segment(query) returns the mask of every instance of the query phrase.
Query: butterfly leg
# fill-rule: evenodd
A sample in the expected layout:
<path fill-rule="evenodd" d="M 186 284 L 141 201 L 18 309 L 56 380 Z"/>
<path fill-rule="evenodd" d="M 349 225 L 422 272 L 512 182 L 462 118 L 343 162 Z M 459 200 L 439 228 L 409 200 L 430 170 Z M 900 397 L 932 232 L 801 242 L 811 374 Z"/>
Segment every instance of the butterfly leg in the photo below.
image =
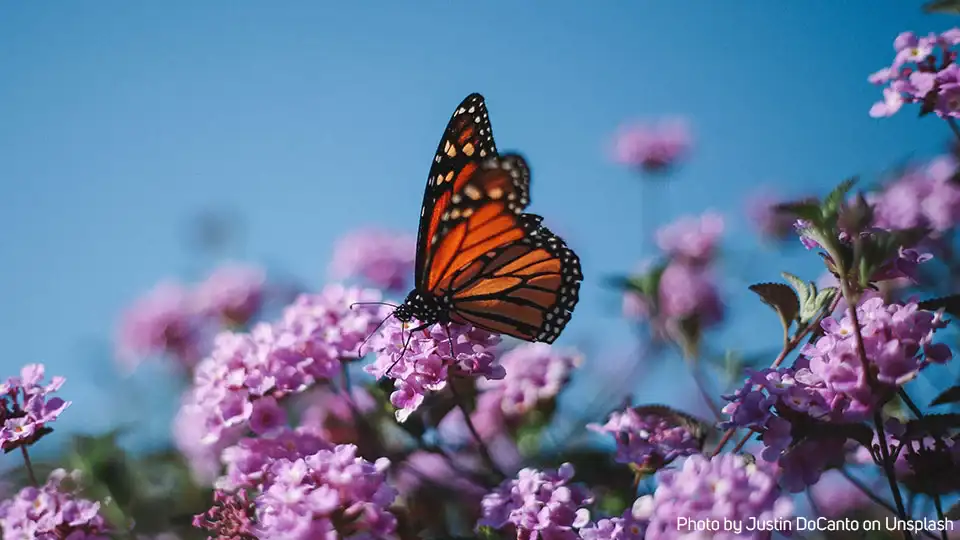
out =
<path fill-rule="evenodd" d="M 404 344 L 401 350 L 401 353 L 398 357 L 384 373 L 385 375 L 389 375 L 392 370 L 403 358 L 407 350 L 414 333 L 420 331 L 427 329 L 432 323 L 426 323 L 409 330 L 409 334 L 404 340 Z M 403 332 L 403 326 L 401 326 L 401 339 Z"/>

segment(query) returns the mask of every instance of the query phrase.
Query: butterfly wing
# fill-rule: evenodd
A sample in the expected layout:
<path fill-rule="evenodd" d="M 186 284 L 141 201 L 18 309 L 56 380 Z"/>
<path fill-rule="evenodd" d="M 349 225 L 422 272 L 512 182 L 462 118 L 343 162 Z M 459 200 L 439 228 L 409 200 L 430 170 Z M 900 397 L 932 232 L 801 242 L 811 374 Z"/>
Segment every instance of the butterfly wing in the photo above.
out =
<path fill-rule="evenodd" d="M 449 293 L 452 299 L 451 321 L 467 323 L 492 331 L 525 340 L 553 343 L 568 323 L 578 301 L 582 273 L 579 258 L 561 239 L 541 224 L 542 217 L 532 214 L 521 214 L 517 225 L 523 236 L 518 241 L 500 246 L 482 255 L 455 272 L 451 278 Z"/>
<path fill-rule="evenodd" d="M 454 194 L 463 189 L 468 181 L 478 169 L 481 161 L 489 157 L 497 156 L 491 125 L 483 96 L 475 93 L 466 97 L 455 110 L 443 134 L 430 170 L 422 206 L 418 235 L 415 268 L 415 285 L 418 290 L 427 291 L 428 270 L 432 265 L 436 245 L 442 245 L 441 240 L 452 229 L 442 217 L 452 210 Z"/>

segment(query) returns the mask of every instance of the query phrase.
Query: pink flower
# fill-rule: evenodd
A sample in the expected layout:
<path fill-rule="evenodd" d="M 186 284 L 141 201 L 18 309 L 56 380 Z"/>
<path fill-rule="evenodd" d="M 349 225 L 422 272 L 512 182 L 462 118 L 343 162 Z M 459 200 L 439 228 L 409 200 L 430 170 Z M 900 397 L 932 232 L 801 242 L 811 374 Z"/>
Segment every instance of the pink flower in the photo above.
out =
<path fill-rule="evenodd" d="M 708 211 L 699 216 L 685 216 L 659 229 L 656 233 L 656 239 L 658 247 L 671 257 L 675 257 L 700 263 L 710 261 L 714 256 L 720 239 L 724 231 L 724 220 L 722 216 L 714 212 Z"/>
<path fill-rule="evenodd" d="M 180 284 L 172 281 L 164 281 L 134 303 L 123 315 L 117 331 L 117 339 L 118 357 L 129 369 L 133 369 L 140 360 L 146 357 L 166 354 L 171 356 L 184 366 L 191 367 L 201 359 L 200 343 L 202 319 L 194 309 L 190 291 Z"/>
<path fill-rule="evenodd" d="M 234 264 L 228 264 L 217 269 L 204 281 L 195 288 L 193 300 L 199 313 L 221 319 L 230 326 L 243 326 L 255 315 L 261 306 L 266 279 L 264 271 L 257 267 Z"/>
<path fill-rule="evenodd" d="M 660 172 L 672 167 L 689 152 L 692 143 L 687 122 L 679 119 L 672 119 L 648 124 L 636 124 L 622 128 L 615 141 L 615 158 L 619 163 L 634 167 L 646 172 Z"/>
<path fill-rule="evenodd" d="M 333 278 L 340 280 L 352 277 L 360 277 L 366 280 L 370 285 L 394 292 L 405 292 L 409 287 L 409 282 L 412 276 L 416 246 L 416 239 L 413 235 L 396 234 L 381 230 L 370 228 L 351 232 L 340 239 L 336 245 L 330 269 Z"/>

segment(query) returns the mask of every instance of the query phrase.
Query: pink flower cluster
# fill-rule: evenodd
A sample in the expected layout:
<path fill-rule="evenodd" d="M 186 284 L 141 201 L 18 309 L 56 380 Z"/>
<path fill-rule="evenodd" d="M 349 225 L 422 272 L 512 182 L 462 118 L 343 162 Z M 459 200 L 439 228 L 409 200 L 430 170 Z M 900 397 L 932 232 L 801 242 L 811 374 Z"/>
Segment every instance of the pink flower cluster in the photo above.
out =
<path fill-rule="evenodd" d="M 390 397 L 391 403 L 397 408 L 396 419 L 403 423 L 422 403 L 427 393 L 441 390 L 446 387 L 450 375 L 481 376 L 491 379 L 502 379 L 506 371 L 498 363 L 493 349 L 500 343 L 500 336 L 468 325 L 446 325 L 438 323 L 411 336 L 410 329 L 420 325 L 416 320 L 404 324 L 392 318 L 383 328 L 372 345 L 377 354 L 376 361 L 363 369 L 378 378 L 387 377 L 394 379 L 395 390 Z"/>
<path fill-rule="evenodd" d="M 340 239 L 336 244 L 330 270 L 334 279 L 340 280 L 352 277 L 360 277 L 373 286 L 392 292 L 406 292 L 409 288 L 409 280 L 413 273 L 414 260 L 416 249 L 416 238 L 411 235 L 401 235 L 378 229 L 370 228 L 352 232 Z"/>
<path fill-rule="evenodd" d="M 960 29 L 954 28 L 939 34 L 932 33 L 924 37 L 919 37 L 912 32 L 902 32 L 894 41 L 895 56 L 892 64 L 870 75 L 868 79 L 872 84 L 883 86 L 883 100 L 874 104 L 870 110 L 871 117 L 888 117 L 898 112 L 905 103 L 923 103 L 930 111 L 942 117 L 955 117 L 960 115 L 960 67 L 956 65 L 957 52 L 952 48 L 960 43 Z"/>
<path fill-rule="evenodd" d="M 617 162 L 647 172 L 660 172 L 672 167 L 689 153 L 693 142 L 687 122 L 679 119 L 669 119 L 647 124 L 636 124 L 622 127 L 615 140 L 614 155 Z"/>
<path fill-rule="evenodd" d="M 658 247 L 665 253 L 666 261 L 659 278 L 657 296 L 652 298 L 629 292 L 624 299 L 624 313 L 635 318 L 650 319 L 657 333 L 669 335 L 674 332 L 681 321 L 695 316 L 702 330 L 722 322 L 725 310 L 719 294 L 713 273 L 713 264 L 720 238 L 724 229 L 723 217 L 710 211 L 699 216 L 686 216 L 660 229 L 656 235 Z"/>
<path fill-rule="evenodd" d="M 915 167 L 905 172 L 898 178 L 884 187 L 882 191 L 870 193 L 867 199 L 872 205 L 874 209 L 875 226 L 886 229 L 899 230 L 921 227 L 928 228 L 936 233 L 942 233 L 960 223 L 960 187 L 951 179 L 957 171 L 956 159 L 951 156 L 943 156 L 932 161 L 925 167 Z"/>
<path fill-rule="evenodd" d="M 306 391 L 318 382 L 339 374 L 343 359 L 356 358 L 360 342 L 373 332 L 386 313 L 382 306 L 361 305 L 351 309 L 353 302 L 379 301 L 379 291 L 347 288 L 332 284 L 316 295 L 302 295 L 284 311 L 282 319 L 274 324 L 259 323 L 248 333 L 224 332 L 217 336 L 212 353 L 197 365 L 192 386 L 182 406 L 185 412 L 204 426 L 203 444 L 214 445 L 237 426 L 247 426 L 258 434 L 264 434 L 286 424 L 285 411 L 277 404 L 277 399 Z"/>
<path fill-rule="evenodd" d="M 655 412 L 638 410 L 634 408 L 626 408 L 625 410 L 612 412 L 606 424 L 588 424 L 587 428 L 597 432 L 613 435 L 616 441 L 616 462 L 635 465 L 643 469 L 657 470 L 679 457 L 699 453 L 699 441 L 689 428 L 673 422 L 664 415 Z"/>
<path fill-rule="evenodd" d="M 223 326 L 238 327 L 247 324 L 258 312 L 264 300 L 265 274 L 260 268 L 237 264 L 228 264 L 216 270 L 207 278 L 191 289 L 175 281 L 161 282 L 124 312 L 117 330 L 116 340 L 118 357 L 128 369 L 132 370 L 142 358 L 157 355 L 168 355 L 187 368 L 193 367 L 202 357 L 206 341 L 211 331 Z"/>
<path fill-rule="evenodd" d="M 573 371 L 581 365 L 583 358 L 581 354 L 574 350 L 563 350 L 545 343 L 524 343 L 502 354 L 498 362 L 505 372 L 505 377 L 498 379 L 479 380 L 476 387 L 483 392 L 478 399 L 477 409 L 499 409 L 498 413 L 505 417 L 514 418 L 523 415 L 532 410 L 539 404 L 556 397 L 570 378 Z"/>
<path fill-rule="evenodd" d="M 391 462 L 383 457 L 372 463 L 357 455 L 357 447 L 353 445 L 339 445 L 331 449 L 325 449 L 297 458 L 281 458 L 273 461 L 268 470 L 262 489 L 255 503 L 260 538 L 284 538 L 292 540 L 322 538 L 353 540 L 392 537 L 397 527 L 397 519 L 389 510 L 397 495 L 397 491 L 386 482 L 386 472 Z"/>
<path fill-rule="evenodd" d="M 648 505 L 652 509 L 645 537 L 650 540 L 670 540 L 685 537 L 682 516 L 692 521 L 724 518 L 747 524 L 754 517 L 760 522 L 791 518 L 793 514 L 793 505 L 789 497 L 781 493 L 774 473 L 761 463 L 752 464 L 740 455 L 725 453 L 709 458 L 699 454 L 687 458 L 679 468 L 664 469 L 658 475 L 658 485 Z M 737 540 L 744 537 L 769 538 L 760 531 L 751 531 L 746 535 L 740 535 L 730 529 L 712 532 L 712 538 L 720 540 Z"/>
<path fill-rule="evenodd" d="M 29 364 L 23 367 L 19 377 L 11 377 L 0 385 L 0 446 L 6 453 L 21 446 L 29 446 L 50 431 L 49 424 L 56 420 L 59 416 L 71 403 L 60 398 L 48 396 L 59 389 L 66 380 L 62 377 L 53 377 L 49 384 L 41 384 L 46 371 L 42 364 Z"/>
<path fill-rule="evenodd" d="M 108 540 L 113 538 L 111 528 L 100 512 L 100 503 L 78 497 L 70 484 L 76 484 L 79 479 L 79 470 L 69 473 L 63 469 L 57 469 L 50 473 L 46 483 L 39 487 L 24 487 L 15 496 L 0 503 L 0 527 L 3 533 L 3 538 L 36 538 L 47 539 L 64 538 L 70 540 Z"/>
<path fill-rule="evenodd" d="M 751 371 L 748 380 L 735 394 L 723 397 L 731 402 L 722 410 L 731 417 L 722 427 L 743 427 L 759 432 L 764 446 L 762 457 L 768 461 L 781 463 L 785 485 L 794 492 L 817 481 L 821 472 L 839 460 L 842 464 L 845 442 L 841 439 L 824 439 L 804 442 L 798 447 L 791 447 L 794 423 L 812 420 L 857 422 L 868 418 L 875 408 L 885 402 L 895 389 L 913 378 L 930 363 L 945 363 L 953 355 L 947 346 L 933 342 L 934 332 L 946 326 L 940 315 L 918 309 L 916 304 L 884 304 L 881 298 L 873 298 L 862 303 L 857 310 L 868 362 L 877 379 L 877 386 L 870 385 L 858 353 L 852 320 L 848 315 L 839 320 L 828 318 L 821 323 L 825 333 L 817 342 L 802 349 L 803 357 L 796 367 Z"/>
<path fill-rule="evenodd" d="M 580 535 L 575 531 L 588 525 L 590 517 L 588 506 L 593 503 L 593 495 L 583 487 L 571 483 L 575 471 L 572 465 L 565 463 L 554 471 L 543 471 L 530 468 L 521 469 L 515 479 L 506 480 L 496 489 L 484 497 L 482 503 L 483 515 L 477 526 L 488 526 L 519 538 L 549 538 L 555 540 L 575 540 Z"/>

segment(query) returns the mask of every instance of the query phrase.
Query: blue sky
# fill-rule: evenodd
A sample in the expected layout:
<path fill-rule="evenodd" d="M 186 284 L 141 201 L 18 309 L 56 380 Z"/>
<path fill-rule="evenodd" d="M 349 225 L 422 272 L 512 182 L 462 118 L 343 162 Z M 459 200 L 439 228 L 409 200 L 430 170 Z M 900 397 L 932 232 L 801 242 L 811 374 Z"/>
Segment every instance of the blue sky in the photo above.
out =
<path fill-rule="evenodd" d="M 106 346 L 120 310 L 163 277 L 193 278 L 200 267 L 182 242 L 185 222 L 204 209 L 228 209 L 243 217 L 243 244 L 232 256 L 281 268 L 313 287 L 322 286 L 332 243 L 355 226 L 378 225 L 414 233 L 427 170 L 444 125 L 458 101 L 474 90 L 486 96 L 499 148 L 525 153 L 533 169 L 532 207 L 581 254 L 585 279 L 580 306 L 561 341 L 590 340 L 602 351 L 588 362 L 599 365 L 630 346 L 629 326 L 619 318 L 618 296 L 602 288 L 602 276 L 631 269 L 649 248 L 649 225 L 714 208 L 728 216 L 727 267 L 735 274 L 724 282 L 733 318 L 715 346 L 765 347 L 779 343 L 778 322 L 744 288 L 751 282 L 775 279 L 787 267 L 814 280 L 819 274 L 813 254 L 763 251 L 743 217 L 743 198 L 759 185 L 774 184 L 785 193 L 822 192 L 849 174 L 873 175 L 905 156 L 937 154 L 950 134 L 943 124 L 908 113 L 881 122 L 866 115 L 881 93 L 865 77 L 892 61 L 892 40 L 901 30 L 940 31 L 956 23 L 951 17 L 922 15 L 919 2 L 835 3 L 706 2 L 528 3 L 367 3 L 179 1 L 147 4 L 107 0 L 94 3 L 4 3 L 0 8 L 0 339 L 0 375 L 14 374 L 24 362 L 42 362 L 69 380 L 60 393 L 75 403 L 58 424 L 63 431 L 97 431 L 120 421 L 146 421 L 145 431 L 162 438 L 171 414 L 173 381 L 151 366 L 121 386 Z M 690 116 L 697 139 L 696 152 L 670 184 L 643 184 L 636 175 L 609 161 L 608 143 L 620 122 L 666 115 Z M 665 399 L 669 384 L 649 399 Z"/>

